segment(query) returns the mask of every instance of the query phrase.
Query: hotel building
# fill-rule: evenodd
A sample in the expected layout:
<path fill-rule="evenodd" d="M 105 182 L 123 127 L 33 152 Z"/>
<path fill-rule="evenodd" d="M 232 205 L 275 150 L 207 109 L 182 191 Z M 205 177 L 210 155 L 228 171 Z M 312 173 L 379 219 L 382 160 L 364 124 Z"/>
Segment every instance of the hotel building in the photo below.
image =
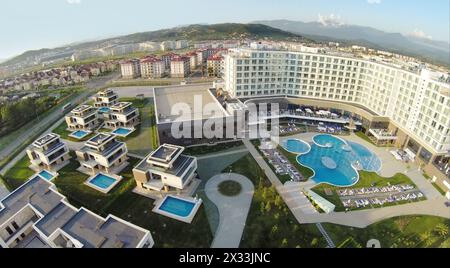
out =
<path fill-rule="evenodd" d="M 93 98 L 94 102 L 94 107 L 98 108 L 105 107 L 110 107 L 118 102 L 119 96 L 110 89 L 106 89 L 97 93 Z"/>
<path fill-rule="evenodd" d="M 338 110 L 361 118 L 363 131 L 367 134 L 376 136 L 379 132 L 391 133 L 391 138 L 397 146 L 403 148 L 414 161 L 423 166 L 424 170 L 433 177 L 449 181 L 448 165 L 450 158 L 450 85 L 437 79 L 432 71 L 422 68 L 414 69 L 372 60 L 336 54 L 285 51 L 260 47 L 232 49 L 225 57 L 224 70 L 225 89 L 231 96 L 257 102 L 265 98 L 274 101 L 276 96 L 283 100 L 285 110 L 291 105 L 305 105 Z"/>
<path fill-rule="evenodd" d="M 45 169 L 51 171 L 56 171 L 60 169 L 68 163 L 70 158 L 68 148 L 66 144 L 62 142 L 59 135 L 52 133 L 44 136 L 38 139 L 31 144 L 26 151 L 27 155 L 30 160 L 31 164 L 30 168 L 35 171 L 39 171 Z"/>
<path fill-rule="evenodd" d="M 65 118 L 69 130 L 91 130 L 98 126 L 99 123 L 97 111 L 94 107 L 87 105 L 81 105 L 76 108 L 67 116 Z"/>
<path fill-rule="evenodd" d="M 70 204 L 65 197 L 58 192 L 54 184 L 38 176 L 35 176 L 0 201 L 0 248 L 148 248 L 153 247 L 154 241 L 149 231 L 112 215 L 104 218 L 82 207 L 78 209 Z"/>
<path fill-rule="evenodd" d="M 86 142 L 84 146 L 80 150 L 76 151 L 77 158 L 81 165 L 79 171 L 90 175 L 94 175 L 100 172 L 103 172 L 113 174 L 117 174 L 128 165 L 127 158 L 128 160 L 127 153 L 128 152 L 126 144 L 117 140 L 115 135 L 103 133 L 100 133 L 95 136 Z"/>
<path fill-rule="evenodd" d="M 127 127 L 131 128 L 139 124 L 139 113 L 137 109 L 131 105 L 133 104 L 129 102 L 119 102 L 110 107 L 110 112 L 104 115 L 106 119 L 104 123 L 106 128 L 115 129 L 122 127 Z"/>
<path fill-rule="evenodd" d="M 222 77 L 223 73 L 223 69 L 224 59 L 222 56 L 218 55 L 212 55 L 214 56 L 210 56 L 207 60 L 207 64 L 208 76 L 213 77 Z"/>
<path fill-rule="evenodd" d="M 178 57 L 174 57 L 172 58 L 170 63 L 171 77 L 176 78 L 182 78 L 187 77 L 190 73 L 190 57 L 179 56 Z"/>
<path fill-rule="evenodd" d="M 163 191 L 167 192 L 171 189 L 175 189 L 179 191 L 189 185 L 196 175 L 197 163 L 197 159 L 194 157 L 183 155 L 184 147 L 168 144 L 164 144 L 151 153 L 133 169 L 133 174 L 136 181 L 139 192 Z"/>

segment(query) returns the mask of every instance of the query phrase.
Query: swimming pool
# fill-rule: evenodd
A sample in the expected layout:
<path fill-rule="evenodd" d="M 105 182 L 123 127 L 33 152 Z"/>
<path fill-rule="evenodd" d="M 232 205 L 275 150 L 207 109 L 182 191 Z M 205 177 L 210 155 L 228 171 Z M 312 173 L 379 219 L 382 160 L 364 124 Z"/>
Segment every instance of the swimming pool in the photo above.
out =
<path fill-rule="evenodd" d="M 73 132 L 68 136 L 78 139 L 81 139 L 87 136 L 92 132 L 88 131 L 82 130 L 78 130 Z"/>
<path fill-rule="evenodd" d="M 106 113 L 110 112 L 110 108 L 108 107 L 102 107 L 97 110 L 101 113 Z"/>
<path fill-rule="evenodd" d="M 37 174 L 39 175 L 43 178 L 48 181 L 50 181 L 56 177 L 56 176 L 45 170 L 43 170 Z"/>
<path fill-rule="evenodd" d="M 297 161 L 302 165 L 311 168 L 314 172 L 313 180 L 318 183 L 325 183 L 340 187 L 347 187 L 356 184 L 360 178 L 357 170 L 363 170 L 373 172 L 378 172 L 381 168 L 381 160 L 371 151 L 362 145 L 352 142 L 330 135 L 318 135 L 313 138 L 313 143 L 309 152 L 298 156 Z"/>
<path fill-rule="evenodd" d="M 97 190 L 102 192 L 107 193 L 117 184 L 119 183 L 122 178 L 118 176 L 113 177 L 112 175 L 106 175 L 102 173 L 99 173 L 94 176 L 88 179 L 86 182 L 87 185 Z"/>
<path fill-rule="evenodd" d="M 112 132 L 113 134 L 124 137 L 128 136 L 128 135 L 134 131 L 133 129 L 124 128 L 120 127 L 122 128 L 118 128 Z"/>
<path fill-rule="evenodd" d="M 295 139 L 288 139 L 290 140 L 285 140 L 282 144 L 283 147 L 289 152 L 296 154 L 304 154 L 310 151 L 311 150 L 311 146 L 307 143 L 301 140 Z"/>
<path fill-rule="evenodd" d="M 170 196 L 168 196 L 164 201 L 159 208 L 159 209 L 176 215 L 182 217 L 186 217 L 190 215 L 195 205 L 195 203 L 185 200 L 177 198 Z"/>

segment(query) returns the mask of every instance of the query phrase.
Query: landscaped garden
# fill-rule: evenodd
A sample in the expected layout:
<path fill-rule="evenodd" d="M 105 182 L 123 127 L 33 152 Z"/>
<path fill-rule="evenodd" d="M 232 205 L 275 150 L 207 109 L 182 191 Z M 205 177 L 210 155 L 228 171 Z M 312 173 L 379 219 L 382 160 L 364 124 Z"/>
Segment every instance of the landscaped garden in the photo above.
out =
<path fill-rule="evenodd" d="M 386 248 L 437 248 L 439 247 L 446 248 L 450 247 L 450 238 L 449 234 L 450 224 L 450 220 L 438 217 L 428 216 L 403 216 L 385 220 L 374 224 L 362 229 L 331 224 L 326 223 L 322 225 L 327 231 L 334 242 L 338 247 L 366 247 L 366 243 L 371 239 L 376 239 L 380 241 L 381 247 Z M 350 237 L 352 241 L 349 241 Z"/>
<path fill-rule="evenodd" d="M 312 190 L 335 205 L 336 206 L 335 211 L 339 212 L 347 210 L 343 205 L 336 191 L 336 190 L 353 189 L 372 187 L 381 187 L 397 185 L 411 185 L 417 188 L 409 177 L 401 173 L 397 174 L 390 178 L 386 178 L 382 177 L 376 173 L 363 171 L 359 171 L 359 179 L 358 183 L 350 187 L 342 188 L 333 186 L 326 184 L 322 184 L 315 186 Z M 393 203 L 387 203 L 383 206 L 396 205 L 402 204 L 406 202 L 397 202 Z M 370 208 L 381 207 L 379 206 L 364 207 L 367 209 Z M 359 210 L 357 208 L 351 209 L 348 210 Z M 365 209 L 364 208 L 359 208 L 360 209 Z"/>
<path fill-rule="evenodd" d="M 282 146 L 278 146 L 278 151 L 282 153 L 289 161 L 290 163 L 294 165 L 297 170 L 303 175 L 303 177 L 308 179 L 312 177 L 314 174 L 313 170 L 312 170 L 309 168 L 299 164 L 297 161 L 297 159 L 298 155 L 286 151 Z"/>
<path fill-rule="evenodd" d="M 245 176 L 251 180 L 255 186 L 255 190 L 251 206 L 244 231 L 240 247 L 245 248 L 298 247 L 325 247 L 327 244 L 317 228 L 314 224 L 299 224 L 287 206 L 271 184 L 259 166 L 250 154 L 248 154 L 222 171 L 224 172 L 231 172 L 240 174 Z"/>
<path fill-rule="evenodd" d="M 27 179 L 31 177 L 31 176 L 36 173 L 29 168 L 30 164 L 31 164 L 27 155 L 26 155 L 16 163 L 12 168 L 8 170 L 4 177 L 4 182 L 8 189 L 11 191 L 17 188 L 24 183 Z"/>
<path fill-rule="evenodd" d="M 229 142 L 224 142 L 210 145 L 194 146 L 186 148 L 183 153 L 189 155 L 199 156 L 200 155 L 210 154 L 218 152 L 223 152 L 227 150 L 236 149 L 243 146 L 243 145 L 242 141 L 231 141 Z"/>
<path fill-rule="evenodd" d="M 218 186 L 218 191 L 222 194 L 226 196 L 230 196 L 230 197 L 239 195 L 241 193 L 242 189 L 242 187 L 240 183 L 233 181 L 223 181 L 225 182 L 221 182 Z"/>

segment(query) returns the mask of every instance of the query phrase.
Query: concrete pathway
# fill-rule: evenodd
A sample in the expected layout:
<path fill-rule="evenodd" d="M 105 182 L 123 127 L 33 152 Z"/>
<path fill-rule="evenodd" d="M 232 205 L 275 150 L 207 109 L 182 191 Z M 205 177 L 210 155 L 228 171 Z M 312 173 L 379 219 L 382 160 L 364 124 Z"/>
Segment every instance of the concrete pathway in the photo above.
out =
<path fill-rule="evenodd" d="M 9 193 L 9 192 L 5 185 L 0 181 L 0 200 L 4 199 Z"/>
<path fill-rule="evenodd" d="M 220 216 L 219 225 L 215 234 L 211 247 L 214 248 L 238 248 L 240 243 L 254 192 L 254 186 L 249 179 L 241 175 L 232 173 L 220 174 L 213 177 L 205 184 L 205 192 L 207 196 L 218 208 Z M 238 195 L 233 197 L 223 196 L 218 190 L 218 186 L 221 182 L 230 180 L 240 183 L 242 187 L 241 193 Z"/>

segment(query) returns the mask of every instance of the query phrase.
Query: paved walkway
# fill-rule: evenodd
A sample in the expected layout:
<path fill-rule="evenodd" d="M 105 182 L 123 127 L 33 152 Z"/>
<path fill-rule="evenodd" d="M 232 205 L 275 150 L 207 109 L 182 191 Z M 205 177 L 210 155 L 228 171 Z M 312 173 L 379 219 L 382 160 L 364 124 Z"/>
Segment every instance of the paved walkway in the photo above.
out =
<path fill-rule="evenodd" d="M 446 199 L 424 178 L 422 174 L 415 165 L 411 164 L 409 171 L 406 164 L 394 159 L 387 148 L 378 148 L 354 135 L 343 137 L 351 141 L 355 141 L 367 147 L 377 153 L 382 161 L 383 165 L 381 173 L 382 176 L 391 176 L 397 173 L 405 173 L 414 182 L 427 198 L 426 201 L 412 203 L 382 208 L 348 212 L 335 212 L 328 214 L 311 214 L 306 212 L 304 204 L 300 197 L 300 192 L 305 189 L 309 189 L 315 186 L 313 182 L 300 183 L 296 186 L 282 185 L 278 178 L 251 143 L 244 140 L 244 143 L 252 154 L 255 159 L 277 190 L 300 224 L 313 223 L 321 223 L 325 222 L 355 227 L 364 228 L 374 223 L 393 217 L 409 215 L 426 215 L 450 218 L 450 208 L 445 206 Z M 307 133 L 283 138 L 281 139 L 298 138 L 308 141 L 316 134 L 312 133 Z"/>
<path fill-rule="evenodd" d="M 247 178 L 241 175 L 232 173 L 220 174 L 213 177 L 205 184 L 205 192 L 207 196 L 218 208 L 220 216 L 219 225 L 215 234 L 211 247 L 214 248 L 238 248 L 240 243 L 254 192 L 254 187 L 251 181 Z M 239 195 L 232 197 L 222 195 L 218 190 L 218 186 L 221 182 L 229 180 L 235 181 L 241 184 L 242 190 Z"/>
<path fill-rule="evenodd" d="M 197 156 L 197 160 L 207 159 L 209 158 L 213 158 L 230 155 L 241 153 L 248 152 L 248 149 L 241 149 L 237 150 L 234 150 L 226 152 L 217 153 L 213 154 L 209 154 L 205 155 Z"/>

